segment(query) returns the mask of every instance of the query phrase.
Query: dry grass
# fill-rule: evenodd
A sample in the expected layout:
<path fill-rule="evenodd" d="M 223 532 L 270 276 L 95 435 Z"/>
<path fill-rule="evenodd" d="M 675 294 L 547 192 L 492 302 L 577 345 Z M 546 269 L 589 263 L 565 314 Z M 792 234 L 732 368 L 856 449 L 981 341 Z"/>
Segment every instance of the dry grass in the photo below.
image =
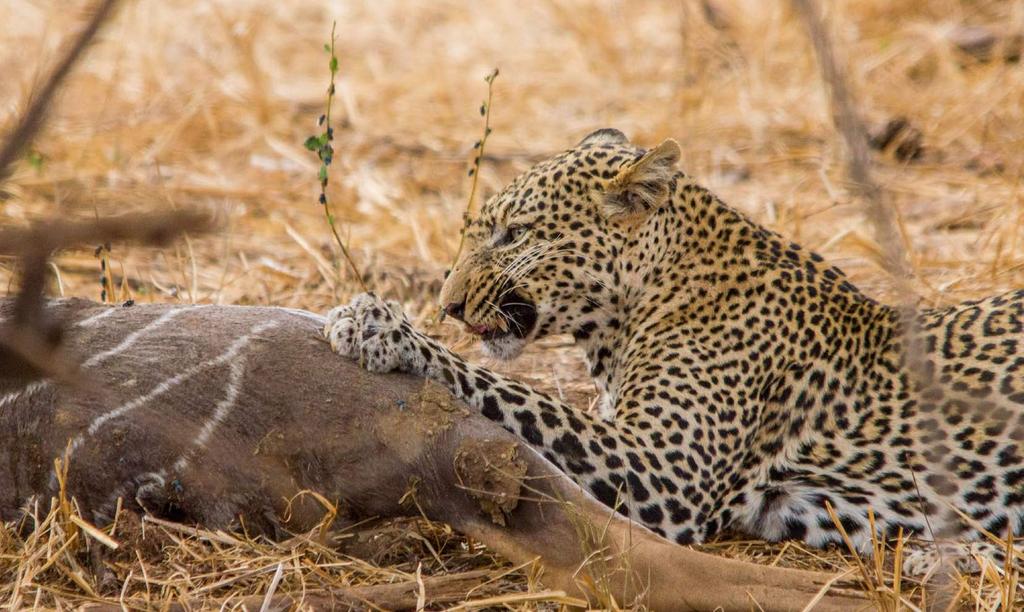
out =
<path fill-rule="evenodd" d="M 786 3 L 741 0 L 709 4 L 695 0 L 642 2 L 522 0 L 513 3 L 299 2 L 128 2 L 71 76 L 34 151 L 41 164 L 20 164 L 0 201 L 0 226 L 54 216 L 82 218 L 139 210 L 195 206 L 215 208 L 227 224 L 216 237 L 189 237 L 170 249 L 114 246 L 109 256 L 117 300 L 275 304 L 323 310 L 357 290 L 339 258 L 317 202 L 316 159 L 301 147 L 323 105 L 326 65 L 322 44 L 337 18 L 340 67 L 334 120 L 336 153 L 328 195 L 355 258 L 376 288 L 398 297 L 425 320 L 432 315 L 441 274 L 457 248 L 486 73 L 499 65 L 491 138 L 479 177 L 483 197 L 546 154 L 568 146 L 596 127 L 616 126 L 644 145 L 672 136 L 683 145 L 683 164 L 730 203 L 840 264 L 866 292 L 886 300 L 896 293 L 870 225 L 845 186 L 842 150 L 830 124 L 828 102 L 805 31 Z M 923 155 L 904 163 L 890 150 L 875 155 L 875 175 L 897 210 L 923 305 L 948 303 L 1024 286 L 1024 65 L 1000 59 L 1012 44 L 997 42 L 988 62 L 963 53 L 953 44 L 965 25 L 983 26 L 1000 35 L 1024 30 L 1024 4 L 991 0 L 842 0 L 828 4 L 828 23 L 863 116 L 873 126 L 901 116 L 923 134 Z M 560 605 L 526 569 L 501 577 L 508 565 L 442 527 L 421 522 L 356 527 L 335 536 L 371 529 L 384 554 L 356 557 L 317 542 L 266 543 L 233 535 L 230 542 L 160 526 L 120 525 L 112 536 L 140 553 L 115 555 L 110 564 L 112 591 L 89 568 L 82 545 L 101 546 L 58 512 L 48 528 L 20 537 L 11 527 L 0 532 L 0 602 L 54 606 L 96 600 L 150 607 L 172 599 L 214 606 L 268 593 L 314 593 L 337 587 L 416 581 L 416 574 L 445 575 L 484 569 L 496 578 L 484 596 L 511 595 L 489 605 L 528 609 Z M 0 4 L 1 126 L 24 104 L 25 94 L 78 16 L 59 0 L 9 0 Z M 706 548 L 759 562 L 869 572 L 864 583 L 899 592 L 903 606 L 920 606 L 934 596 L 866 561 L 861 569 L 843 553 L 731 539 Z M 513 366 L 497 366 L 583 405 L 593 396 L 574 352 L 552 341 Z M 99 298 L 99 262 L 89 248 L 65 253 L 56 260 L 63 294 Z M 958 584 L 962 604 L 984 610 L 1012 606 L 1015 580 L 991 571 Z M 12 283 L 14 260 L 0 258 L 0 284 Z M 455 326 L 437 331 L 474 356 Z"/>

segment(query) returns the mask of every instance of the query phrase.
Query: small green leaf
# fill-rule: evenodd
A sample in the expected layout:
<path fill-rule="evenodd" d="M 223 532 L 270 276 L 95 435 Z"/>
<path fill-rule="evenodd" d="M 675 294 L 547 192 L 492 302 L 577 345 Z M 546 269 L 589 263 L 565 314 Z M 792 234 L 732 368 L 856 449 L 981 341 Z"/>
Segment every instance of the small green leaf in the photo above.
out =
<path fill-rule="evenodd" d="M 28 164 L 37 172 L 41 172 L 44 162 L 44 156 L 40 152 L 35 150 L 31 150 L 26 156 Z"/>
<path fill-rule="evenodd" d="M 315 136 L 309 136 L 304 142 L 304 147 L 308 150 L 316 152 L 320 146 L 320 142 L 319 137 Z"/>
<path fill-rule="evenodd" d="M 329 53 L 331 52 L 331 48 L 329 44 L 328 43 L 324 43 L 323 48 L 325 52 Z"/>
<path fill-rule="evenodd" d="M 327 165 L 321 165 L 318 174 L 318 178 L 321 182 L 325 182 L 327 179 Z"/>
<path fill-rule="evenodd" d="M 338 61 L 337 57 L 333 56 L 332 56 L 330 60 L 329 66 L 330 70 L 332 73 L 337 72 L 338 68 Z"/>

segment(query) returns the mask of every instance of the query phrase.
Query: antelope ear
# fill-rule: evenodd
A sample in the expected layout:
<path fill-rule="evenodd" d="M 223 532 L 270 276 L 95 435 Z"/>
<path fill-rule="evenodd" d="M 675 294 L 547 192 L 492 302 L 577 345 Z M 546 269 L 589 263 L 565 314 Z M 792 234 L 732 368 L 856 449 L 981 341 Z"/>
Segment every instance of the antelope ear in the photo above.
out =
<path fill-rule="evenodd" d="M 670 185 L 682 150 L 674 139 L 667 139 L 633 163 L 623 165 L 616 176 L 609 181 L 604 190 L 604 203 L 605 215 L 609 218 L 619 215 L 629 215 L 646 212 L 657 209 L 665 200 L 669 194 Z"/>
<path fill-rule="evenodd" d="M 615 144 L 624 145 L 629 144 L 628 139 L 623 132 L 612 128 L 604 128 L 592 132 L 576 145 L 579 146 L 590 144 Z"/>

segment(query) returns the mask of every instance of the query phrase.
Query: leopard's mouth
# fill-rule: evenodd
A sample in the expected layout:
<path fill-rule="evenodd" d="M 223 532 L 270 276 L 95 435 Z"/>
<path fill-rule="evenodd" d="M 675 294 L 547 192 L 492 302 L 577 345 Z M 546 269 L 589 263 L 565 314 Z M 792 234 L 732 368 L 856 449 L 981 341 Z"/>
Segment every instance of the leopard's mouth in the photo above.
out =
<path fill-rule="evenodd" d="M 536 305 L 528 299 L 514 291 L 506 292 L 498 306 L 498 310 L 502 321 L 502 325 L 470 325 L 470 330 L 486 342 L 507 338 L 526 339 L 536 326 L 538 315 Z"/>

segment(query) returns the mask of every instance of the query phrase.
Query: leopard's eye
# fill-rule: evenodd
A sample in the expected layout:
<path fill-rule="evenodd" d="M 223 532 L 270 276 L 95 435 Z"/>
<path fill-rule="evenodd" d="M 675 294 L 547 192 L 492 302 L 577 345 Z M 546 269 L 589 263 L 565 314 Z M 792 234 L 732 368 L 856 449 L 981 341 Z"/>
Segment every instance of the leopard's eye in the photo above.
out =
<path fill-rule="evenodd" d="M 510 242 L 515 242 L 522 238 L 527 232 L 529 228 L 524 225 L 511 225 L 507 230 L 508 237 Z"/>
<path fill-rule="evenodd" d="M 500 228 L 495 228 L 495 236 L 493 243 L 493 247 L 503 247 L 518 241 L 530 230 L 529 226 L 520 224 L 514 224 L 502 229 Z"/>

